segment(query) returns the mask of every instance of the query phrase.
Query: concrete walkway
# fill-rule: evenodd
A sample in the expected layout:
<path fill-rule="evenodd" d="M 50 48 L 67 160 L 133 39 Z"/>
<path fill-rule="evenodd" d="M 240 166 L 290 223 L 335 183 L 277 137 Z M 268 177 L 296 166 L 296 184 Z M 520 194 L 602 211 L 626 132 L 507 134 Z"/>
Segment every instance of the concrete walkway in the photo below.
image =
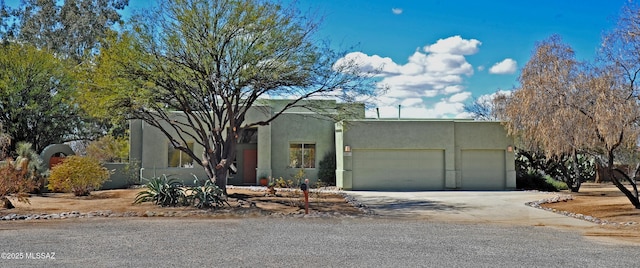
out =
<path fill-rule="evenodd" d="M 344 191 L 370 208 L 378 215 L 385 217 L 393 217 L 425 219 L 437 221 L 479 223 L 493 223 L 515 225 L 573 227 L 592 227 L 597 225 L 593 223 L 526 206 L 525 203 L 553 197 L 555 194 L 549 193 L 514 191 L 429 191 L 415 192 L 390 192 L 368 191 Z"/>

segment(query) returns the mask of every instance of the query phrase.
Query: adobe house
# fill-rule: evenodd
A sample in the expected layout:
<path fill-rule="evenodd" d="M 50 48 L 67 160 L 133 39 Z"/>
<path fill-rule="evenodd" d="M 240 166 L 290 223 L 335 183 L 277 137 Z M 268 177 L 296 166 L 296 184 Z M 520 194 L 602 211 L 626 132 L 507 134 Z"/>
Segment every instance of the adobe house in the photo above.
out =
<path fill-rule="evenodd" d="M 228 184 L 235 185 L 257 185 L 260 177 L 268 177 L 289 179 L 301 169 L 305 170 L 306 176 L 312 181 L 316 181 L 319 163 L 324 155 L 335 151 L 335 123 L 304 108 L 294 108 L 286 111 L 275 120 L 268 125 L 256 127 L 245 132 L 237 145 L 237 156 L 234 162 L 237 172 L 231 172 L 229 177 Z M 172 148 L 167 138 L 156 128 L 148 125 L 140 120 L 131 120 L 130 125 L 130 159 L 140 161 L 142 178 L 148 178 L 165 174 L 182 179 L 185 184 L 192 183 L 194 174 L 200 178 L 207 178 L 204 169 L 183 153 Z M 282 109 L 289 101 L 285 100 L 265 100 L 263 105 L 253 106 L 246 115 L 246 122 L 253 122 L 266 119 Z M 322 100 L 313 100 L 314 105 L 326 105 L 330 107 L 344 107 L 334 101 Z M 364 105 L 358 104 L 348 106 L 355 107 L 360 118 L 364 118 Z M 202 155 L 203 148 L 192 142 L 195 155 Z M 175 112 L 176 118 L 179 118 L 179 112 Z"/>
<path fill-rule="evenodd" d="M 512 143 L 499 122 L 480 122 L 465 120 L 388 120 L 364 119 L 364 106 L 359 104 L 348 106 L 357 110 L 358 118 L 335 123 L 305 109 L 288 110 L 267 126 L 260 126 L 248 131 L 241 137 L 237 147 L 237 158 L 233 161 L 238 170 L 231 173 L 228 181 L 229 185 L 258 185 L 260 176 L 289 179 L 302 168 L 312 182 L 317 181 L 319 163 L 327 153 L 335 153 L 337 161 L 336 175 L 338 187 L 348 190 L 438 190 L 453 189 L 476 190 L 502 190 L 515 188 L 514 154 L 511 149 Z M 160 131 L 139 120 L 132 120 L 130 130 L 131 148 L 130 159 L 140 161 L 142 177 L 149 178 L 166 174 L 182 179 L 184 183 L 192 183 L 194 175 L 202 179 L 206 177 L 204 170 L 185 154 L 173 149 L 168 140 Z M 247 115 L 247 122 L 263 119 L 281 110 L 287 100 L 269 100 L 263 105 L 253 107 Z M 334 107 L 340 107 L 335 101 L 323 100 L 309 100 L 309 102 L 320 103 Z M 192 143 L 196 155 L 200 155 L 203 149 Z"/>

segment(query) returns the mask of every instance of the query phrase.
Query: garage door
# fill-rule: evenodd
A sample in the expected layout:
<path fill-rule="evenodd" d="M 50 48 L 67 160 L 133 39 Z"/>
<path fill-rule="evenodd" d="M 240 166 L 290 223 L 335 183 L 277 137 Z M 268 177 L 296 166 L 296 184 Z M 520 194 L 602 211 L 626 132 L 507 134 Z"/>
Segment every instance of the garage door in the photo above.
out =
<path fill-rule="evenodd" d="M 503 150 L 463 150 L 461 159 L 462 163 L 462 177 L 461 188 L 465 190 L 504 190 L 505 188 L 506 175 L 505 166 L 505 154 Z"/>
<path fill-rule="evenodd" d="M 352 186 L 354 190 L 440 190 L 444 189 L 444 150 L 353 150 Z"/>

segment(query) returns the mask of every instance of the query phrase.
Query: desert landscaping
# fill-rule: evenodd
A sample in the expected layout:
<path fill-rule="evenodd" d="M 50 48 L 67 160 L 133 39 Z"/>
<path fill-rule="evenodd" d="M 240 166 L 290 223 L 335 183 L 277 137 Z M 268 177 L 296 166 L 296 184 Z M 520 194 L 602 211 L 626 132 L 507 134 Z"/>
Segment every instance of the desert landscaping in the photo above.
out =
<path fill-rule="evenodd" d="M 304 196 L 302 191 L 295 189 L 278 189 L 275 195 L 269 194 L 266 187 L 229 187 L 227 203 L 224 207 L 215 209 L 198 209 L 191 207 L 161 207 L 148 202 L 140 204 L 133 203 L 137 194 L 142 188 L 97 191 L 88 196 L 77 197 L 69 193 L 48 193 L 41 195 L 32 195 L 29 199 L 31 204 L 14 201 L 16 208 L 0 210 L 0 218 L 7 224 L 13 220 L 40 221 L 53 218 L 128 217 L 196 217 L 218 218 L 241 217 L 304 217 Z M 602 222 L 599 226 L 583 230 L 584 235 L 592 237 L 606 237 L 640 243 L 640 210 L 634 209 L 626 197 L 611 184 L 585 183 L 578 193 L 563 192 L 551 193 L 552 195 L 571 196 L 570 200 L 544 204 L 541 205 L 552 212 L 573 216 L 577 215 Z M 309 193 L 310 209 L 309 215 L 315 217 L 365 217 L 372 216 L 369 210 L 357 201 L 338 190 L 314 190 Z"/>

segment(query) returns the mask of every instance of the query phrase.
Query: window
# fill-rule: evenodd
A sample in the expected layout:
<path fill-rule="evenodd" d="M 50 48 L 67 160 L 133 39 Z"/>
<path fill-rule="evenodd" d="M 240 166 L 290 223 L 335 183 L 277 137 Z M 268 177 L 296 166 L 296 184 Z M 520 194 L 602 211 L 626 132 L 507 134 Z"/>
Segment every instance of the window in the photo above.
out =
<path fill-rule="evenodd" d="M 168 157 L 168 167 L 176 167 L 189 168 L 193 168 L 193 159 L 187 154 L 175 148 L 169 142 Z M 188 142 L 187 145 L 188 148 L 193 151 L 194 142 Z"/>
<path fill-rule="evenodd" d="M 290 164 L 289 167 L 294 168 L 315 168 L 315 144 L 295 143 L 290 144 L 289 155 Z"/>

